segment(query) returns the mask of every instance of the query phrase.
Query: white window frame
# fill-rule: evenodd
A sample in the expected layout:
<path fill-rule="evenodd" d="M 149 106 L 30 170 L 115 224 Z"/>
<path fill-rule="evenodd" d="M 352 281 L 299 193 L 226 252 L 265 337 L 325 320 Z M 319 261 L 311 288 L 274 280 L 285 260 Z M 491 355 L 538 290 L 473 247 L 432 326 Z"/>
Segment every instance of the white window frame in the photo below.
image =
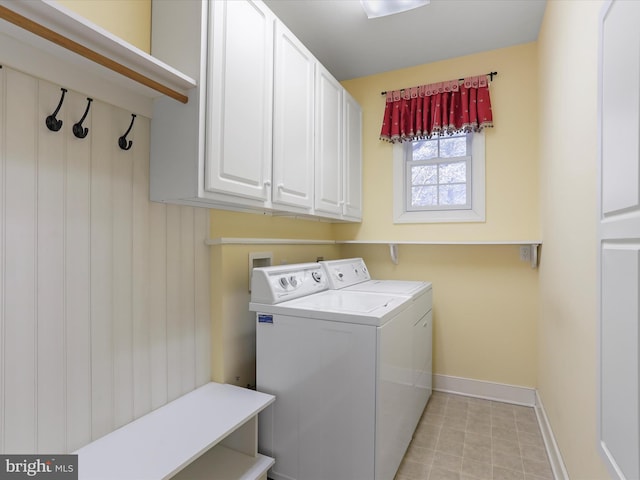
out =
<path fill-rule="evenodd" d="M 469 187 L 471 192 L 471 205 L 463 207 L 457 206 L 453 208 L 446 206 L 442 208 L 425 210 L 408 210 L 407 206 L 410 195 L 408 188 L 411 183 L 408 177 L 406 156 L 411 151 L 409 142 L 393 144 L 393 173 L 394 223 L 426 223 L 485 222 L 485 140 L 483 132 L 473 133 L 471 151 L 470 170 L 467 174 L 471 179 Z M 450 159 L 451 161 L 462 160 L 464 157 Z"/>

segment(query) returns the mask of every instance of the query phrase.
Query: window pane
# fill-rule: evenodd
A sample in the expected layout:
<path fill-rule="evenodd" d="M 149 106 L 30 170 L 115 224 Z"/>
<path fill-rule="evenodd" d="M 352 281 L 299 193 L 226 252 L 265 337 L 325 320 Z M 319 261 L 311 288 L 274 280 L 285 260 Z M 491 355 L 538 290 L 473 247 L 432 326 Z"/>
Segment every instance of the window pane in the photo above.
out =
<path fill-rule="evenodd" d="M 465 156 L 467 155 L 467 141 L 466 136 L 444 137 L 440 138 L 440 157 L 447 158 Z"/>
<path fill-rule="evenodd" d="M 426 140 L 413 142 L 413 149 L 412 160 L 425 160 L 437 157 L 438 155 L 438 148 L 437 139 L 432 140 Z"/>
<path fill-rule="evenodd" d="M 441 185 L 439 192 L 439 200 L 441 205 L 466 205 L 466 185 L 457 185 Z"/>
<path fill-rule="evenodd" d="M 466 183 L 466 164 L 465 160 L 460 162 L 442 163 L 439 164 L 439 183 L 443 184 L 454 183 Z"/>
<path fill-rule="evenodd" d="M 418 185 L 433 184 L 437 183 L 437 165 L 422 165 L 420 166 L 412 166 L 411 171 L 412 185 Z"/>
<path fill-rule="evenodd" d="M 437 186 L 425 186 L 423 187 L 412 187 L 411 204 L 412 207 L 416 207 L 433 206 L 438 204 L 437 190 Z"/>

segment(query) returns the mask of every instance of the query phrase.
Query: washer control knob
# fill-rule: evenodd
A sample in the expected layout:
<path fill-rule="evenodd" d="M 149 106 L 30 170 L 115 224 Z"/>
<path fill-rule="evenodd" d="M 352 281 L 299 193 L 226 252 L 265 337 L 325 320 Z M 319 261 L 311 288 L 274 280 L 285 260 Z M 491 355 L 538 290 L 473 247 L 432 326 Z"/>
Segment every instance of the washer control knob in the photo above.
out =
<path fill-rule="evenodd" d="M 280 285 L 284 288 L 286 288 L 289 284 L 289 282 L 287 278 L 285 277 L 281 277 L 279 280 Z"/>
<path fill-rule="evenodd" d="M 312 279 L 317 283 L 319 283 L 321 280 L 322 276 L 320 272 L 315 271 L 313 272 L 312 273 Z"/>
<path fill-rule="evenodd" d="M 289 279 L 289 284 L 293 287 L 295 288 L 298 284 L 298 281 L 296 277 L 295 276 L 291 276 Z"/>
<path fill-rule="evenodd" d="M 341 272 L 340 272 L 337 274 L 338 280 L 343 281 L 344 274 Z"/>

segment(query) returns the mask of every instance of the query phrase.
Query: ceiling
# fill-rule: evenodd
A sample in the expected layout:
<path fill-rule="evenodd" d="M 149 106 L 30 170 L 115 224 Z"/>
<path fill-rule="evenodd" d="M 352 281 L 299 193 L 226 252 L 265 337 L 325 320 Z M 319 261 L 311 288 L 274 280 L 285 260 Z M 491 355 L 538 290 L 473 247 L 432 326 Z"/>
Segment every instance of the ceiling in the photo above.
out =
<path fill-rule="evenodd" d="M 269 7 L 305 45 L 328 70 L 340 81 L 495 49 L 531 42 L 537 39 L 547 0 L 431 0 L 431 4 L 407 12 L 369 20 L 362 9 L 359 0 L 264 0 Z"/>

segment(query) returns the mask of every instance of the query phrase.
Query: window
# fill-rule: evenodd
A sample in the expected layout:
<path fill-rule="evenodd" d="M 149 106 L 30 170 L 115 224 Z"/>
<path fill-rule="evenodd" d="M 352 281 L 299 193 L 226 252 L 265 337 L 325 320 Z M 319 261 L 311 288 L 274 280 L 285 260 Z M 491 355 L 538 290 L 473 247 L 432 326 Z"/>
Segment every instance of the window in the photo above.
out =
<path fill-rule="evenodd" d="M 484 205 L 484 133 L 465 133 L 450 136 L 446 135 L 394 145 L 394 222 L 401 223 L 462 222 L 481 222 L 485 220 Z"/>

